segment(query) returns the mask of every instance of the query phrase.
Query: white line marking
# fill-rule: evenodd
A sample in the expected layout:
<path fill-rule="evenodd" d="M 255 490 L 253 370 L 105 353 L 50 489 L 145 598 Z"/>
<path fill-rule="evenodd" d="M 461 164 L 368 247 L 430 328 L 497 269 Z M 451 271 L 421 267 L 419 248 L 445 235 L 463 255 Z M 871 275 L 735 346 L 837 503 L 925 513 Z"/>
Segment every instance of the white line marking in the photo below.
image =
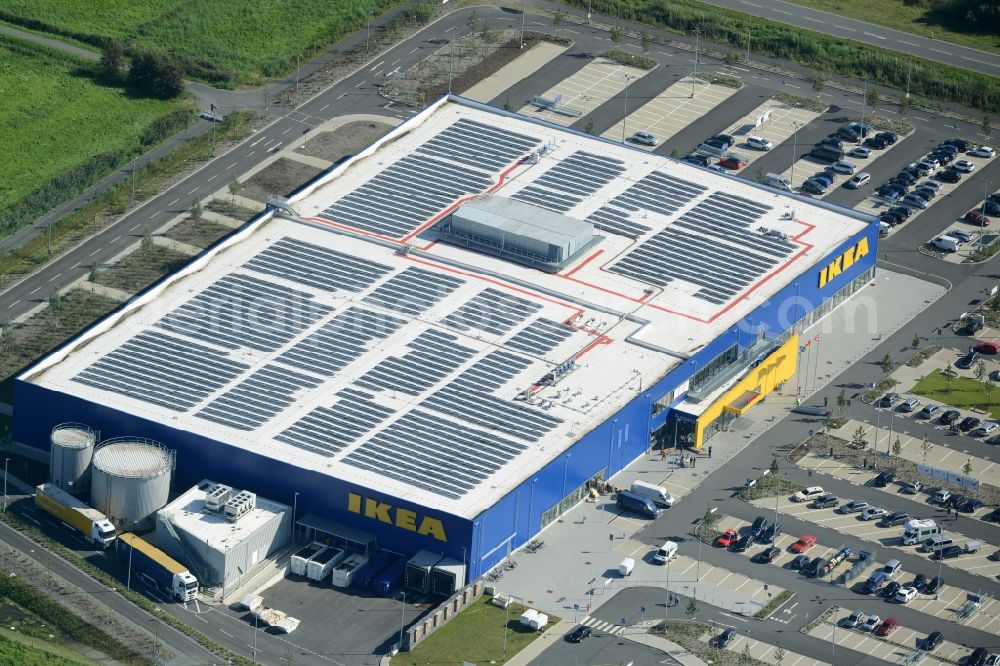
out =
<path fill-rule="evenodd" d="M 416 47 L 407 54 L 408 55 L 410 55 L 414 53 L 418 50 L 419 50 L 419 47 Z"/>
<path fill-rule="evenodd" d="M 226 167 L 226 170 L 228 170 L 232 168 L 237 165 L 238 162 L 235 162 Z"/>
<path fill-rule="evenodd" d="M 383 59 L 382 61 L 380 61 L 376 64 L 370 69 L 370 72 L 373 72 L 385 62 Z"/>
<path fill-rule="evenodd" d="M 937 49 L 935 49 L 931 48 L 930 50 L 935 52 L 944 54 L 948 55 L 952 55 L 949 52 Z"/>
<path fill-rule="evenodd" d="M 282 131 L 282 135 L 286 134 L 292 130 L 292 127 L 288 127 L 283 133 Z"/>
<path fill-rule="evenodd" d="M 176 198 L 168 204 L 168 206 L 172 206 L 174 204 L 178 201 L 179 201 L 179 198 Z"/>
<path fill-rule="evenodd" d="M 233 638 L 235 637 L 231 634 L 222 629 L 219 629 L 220 632 L 223 633 L 231 638 Z"/>
<path fill-rule="evenodd" d="M 250 144 L 250 147 L 254 147 L 255 146 L 266 138 L 268 138 L 265 136 L 263 136 L 256 141 Z"/>
<path fill-rule="evenodd" d="M 138 227 L 139 229 L 140 224 L 137 224 L 135 225 L 129 229 L 130 232 L 136 230 Z"/>
<path fill-rule="evenodd" d="M 962 55 L 963 59 L 978 63 L 980 64 L 989 65 L 996 67 L 997 65 L 994 63 L 990 63 L 983 61 L 967 57 L 968 56 L 963 56 Z"/>
<path fill-rule="evenodd" d="M 910 46 L 914 46 L 915 47 L 920 45 L 914 43 L 902 40 L 900 40 L 900 43 L 906 44 Z"/>
<path fill-rule="evenodd" d="M 336 99 L 338 100 L 346 96 L 347 94 L 348 93 L 343 93 Z"/>
<path fill-rule="evenodd" d="M 218 174 L 215 174 L 208 178 L 206 182 L 210 182 L 215 178 L 216 178 Z"/>
<path fill-rule="evenodd" d="M 810 20 L 815 22 L 819 22 L 821 23 L 824 22 L 819 19 L 814 18 L 805 16 L 801 17 L 806 20 Z"/>
<path fill-rule="evenodd" d="M 40 287 L 37 287 L 30 292 L 29 291 L 29 295 L 33 295 L 35 293 L 40 290 Z"/>
<path fill-rule="evenodd" d="M 319 111 L 320 113 L 330 106 L 329 102 L 328 104 L 324 105 Z"/>
<path fill-rule="evenodd" d="M 883 40 L 886 39 L 884 36 L 878 35 L 873 33 L 865 32 L 864 35 Z"/>
<path fill-rule="evenodd" d="M 8 310 L 12 308 L 20 302 L 20 299 L 19 299 L 15 301 L 8 306 Z"/>
<path fill-rule="evenodd" d="M 37 525 L 41 526 L 40 522 L 34 518 L 26 514 L 21 517 L 23 517 L 33 522 Z"/>
<path fill-rule="evenodd" d="M 833 27 L 848 31 L 855 32 L 856 32 L 856 30 L 852 28 L 844 26 L 833 24 Z"/>
<path fill-rule="evenodd" d="M 122 238 L 121 234 L 111 241 L 111 243 L 112 245 Z"/>
<path fill-rule="evenodd" d="M 99 253 L 101 250 L 102 249 L 97 249 L 99 250 L 96 250 L 88 256 L 92 257 Z"/>
<path fill-rule="evenodd" d="M 355 86 L 355 88 L 359 88 L 366 83 L 364 82 L 366 81 L 361 81 L 360 83 Z"/>
<path fill-rule="evenodd" d="M 786 15 L 793 15 L 791 14 L 793 13 L 782 10 L 775 9 L 774 11 L 777 13 L 783 14 Z"/>
<path fill-rule="evenodd" d="M 58 274 L 49 279 L 48 281 L 51 282 L 60 277 L 61 277 L 61 273 L 59 274 Z"/>
<path fill-rule="evenodd" d="M 196 192 L 197 192 L 198 188 L 197 186 L 190 191 L 189 192 L 188 194 L 192 194 Z"/>

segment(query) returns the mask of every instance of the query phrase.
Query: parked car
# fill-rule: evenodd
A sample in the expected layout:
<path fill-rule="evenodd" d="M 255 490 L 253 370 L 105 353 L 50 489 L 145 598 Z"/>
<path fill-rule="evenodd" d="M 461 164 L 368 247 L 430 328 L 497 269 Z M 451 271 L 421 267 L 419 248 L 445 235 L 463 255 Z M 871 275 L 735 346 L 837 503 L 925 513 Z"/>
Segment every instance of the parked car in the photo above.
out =
<path fill-rule="evenodd" d="M 888 636 L 899 626 L 899 622 L 892 618 L 888 618 L 884 621 L 883 621 L 875 631 L 876 635 L 883 636 L 883 637 Z"/>
<path fill-rule="evenodd" d="M 912 195 L 918 196 L 922 198 L 928 202 L 932 201 L 936 195 L 936 191 L 929 188 L 918 187 L 913 190 Z"/>
<path fill-rule="evenodd" d="M 965 214 L 964 219 L 966 222 L 975 226 L 984 227 L 989 226 L 991 219 L 977 210 L 970 210 Z"/>
<path fill-rule="evenodd" d="M 836 134 L 844 140 L 856 143 L 860 138 L 859 134 L 849 127 L 844 126 L 838 129 Z"/>
<path fill-rule="evenodd" d="M 945 169 L 935 173 L 935 179 L 943 182 L 952 184 L 957 183 L 961 180 L 961 176 L 960 172 L 950 169 Z"/>
<path fill-rule="evenodd" d="M 956 160 L 951 167 L 965 173 L 969 173 L 973 172 L 975 168 L 975 164 L 967 160 Z"/>
<path fill-rule="evenodd" d="M 841 621 L 841 626 L 845 628 L 856 628 L 863 624 L 867 617 L 865 613 L 856 609 L 848 616 Z"/>
<path fill-rule="evenodd" d="M 771 141 L 765 138 L 754 136 L 748 136 L 746 139 L 747 146 L 756 150 L 769 151 L 774 147 Z"/>
<path fill-rule="evenodd" d="M 879 217 L 879 221 L 893 227 L 903 224 L 906 220 L 897 213 L 889 212 L 884 213 Z"/>
<path fill-rule="evenodd" d="M 869 502 L 862 500 L 853 500 L 837 509 L 837 512 L 842 514 L 859 513 L 870 507 Z"/>
<path fill-rule="evenodd" d="M 825 494 L 814 500 L 810 505 L 813 508 L 821 509 L 823 508 L 836 507 L 839 503 L 839 498 L 831 494 Z"/>
<path fill-rule="evenodd" d="M 884 598 L 889 599 L 893 599 L 898 592 L 902 588 L 901 584 L 895 581 L 890 581 L 886 586 L 881 592 Z"/>
<path fill-rule="evenodd" d="M 936 167 L 941 166 L 941 162 L 932 154 L 929 154 L 921 160 L 921 161 L 929 164 L 936 168 Z"/>
<path fill-rule="evenodd" d="M 939 646 L 943 640 L 943 634 L 939 631 L 933 631 L 926 637 L 918 641 L 918 647 L 927 652 L 931 652 Z"/>
<path fill-rule="evenodd" d="M 848 156 L 860 158 L 869 158 L 872 153 L 871 149 L 863 146 L 858 146 L 847 152 Z"/>
<path fill-rule="evenodd" d="M 777 547 L 772 546 L 758 553 L 756 557 L 757 561 L 763 563 L 770 563 L 781 554 L 781 549 Z"/>
<path fill-rule="evenodd" d="M 895 601 L 905 604 L 913 600 L 918 595 L 918 590 L 913 587 L 906 586 L 901 588 L 897 593 L 895 597 Z"/>
<path fill-rule="evenodd" d="M 843 141 L 835 136 L 830 136 L 823 139 L 815 145 L 820 146 L 828 145 L 839 149 L 843 149 Z"/>
<path fill-rule="evenodd" d="M 838 161 L 833 163 L 829 168 L 835 172 L 850 175 L 855 173 L 857 169 L 857 165 L 851 162 L 845 161 Z"/>
<path fill-rule="evenodd" d="M 654 146 L 658 145 L 658 139 L 651 133 L 643 131 L 637 131 L 632 135 L 631 140 L 633 142 L 641 145 Z"/>
<path fill-rule="evenodd" d="M 1000 507 L 997 507 L 990 512 L 982 516 L 982 520 L 989 522 L 1000 522 Z"/>
<path fill-rule="evenodd" d="M 718 164 L 722 167 L 728 169 L 739 169 L 744 167 L 746 164 L 736 157 L 732 156 L 727 156 L 719 160 Z"/>
<path fill-rule="evenodd" d="M 955 156 L 957 156 L 959 152 L 958 148 L 948 143 L 944 142 L 939 144 L 934 148 L 934 152 L 943 152 Z"/>
<path fill-rule="evenodd" d="M 887 510 L 881 507 L 869 507 L 862 512 L 860 518 L 865 521 L 868 521 L 881 518 L 889 514 Z"/>
<path fill-rule="evenodd" d="M 876 193 L 880 196 L 893 201 L 902 196 L 902 192 L 897 188 L 887 184 L 876 189 Z"/>
<path fill-rule="evenodd" d="M 1000 203 L 994 202 L 995 201 L 986 200 L 980 208 L 981 212 L 988 216 L 1000 216 Z"/>
<path fill-rule="evenodd" d="M 899 394 L 890 392 L 886 394 L 880 399 L 879 403 L 879 407 L 886 408 L 892 407 L 896 403 L 902 398 Z"/>
<path fill-rule="evenodd" d="M 697 154 L 693 154 L 685 157 L 683 161 L 684 161 L 700 166 L 706 167 L 710 165 L 711 161 L 709 157 L 705 155 Z"/>
<path fill-rule="evenodd" d="M 810 178 L 803 182 L 800 189 L 808 193 L 820 195 L 825 194 L 827 190 L 827 186 L 820 181 Z"/>
<path fill-rule="evenodd" d="M 900 491 L 905 494 L 918 494 L 921 490 L 923 486 L 922 482 L 918 480 L 902 484 Z"/>
<path fill-rule="evenodd" d="M 823 488 L 818 486 L 814 486 L 805 488 L 792 495 L 790 499 L 795 502 L 805 502 L 823 496 L 824 492 Z"/>
<path fill-rule="evenodd" d="M 781 527 L 780 523 L 770 523 L 763 531 L 759 539 L 763 543 L 772 543 L 781 533 Z"/>
<path fill-rule="evenodd" d="M 985 503 L 981 500 L 976 498 L 971 498 L 958 508 L 960 512 L 967 513 L 973 513 L 983 507 Z"/>
<path fill-rule="evenodd" d="M 930 500 L 931 503 L 936 504 L 942 505 L 947 505 L 950 501 L 952 497 L 952 493 L 948 490 L 944 489 L 938 489 L 935 493 Z"/>
<path fill-rule="evenodd" d="M 956 558 L 960 556 L 964 552 L 962 547 L 957 545 L 952 545 L 936 551 L 931 555 L 931 560 L 940 560 Z"/>
<path fill-rule="evenodd" d="M 895 473 L 890 470 L 884 470 L 875 477 L 872 482 L 875 487 L 886 487 L 887 485 L 895 480 Z"/>
<path fill-rule="evenodd" d="M 885 140 L 874 137 L 870 137 L 863 142 L 863 146 L 870 148 L 877 149 L 881 150 L 886 148 L 888 144 Z"/>
<path fill-rule="evenodd" d="M 580 625 L 569 634 L 567 636 L 567 641 L 574 643 L 578 643 L 591 636 L 592 636 L 592 629 L 589 627 L 584 625 Z"/>
<path fill-rule="evenodd" d="M 965 503 L 969 499 L 965 495 L 961 494 L 959 495 L 955 495 L 949 500 L 948 504 L 951 508 L 956 509 Z"/>
<path fill-rule="evenodd" d="M 867 172 L 861 172 L 856 174 L 843 185 L 848 189 L 858 189 L 870 182 L 871 178 L 870 174 Z"/>
<path fill-rule="evenodd" d="M 929 154 L 928 158 L 932 157 L 936 159 L 938 163 L 942 166 L 946 166 L 953 162 L 955 158 L 953 154 L 945 152 L 940 152 L 936 151 Z"/>
<path fill-rule="evenodd" d="M 939 592 L 943 588 L 944 582 L 942 577 L 938 576 L 931 579 L 923 589 L 922 592 L 925 594 L 934 594 Z"/>
<path fill-rule="evenodd" d="M 758 539 L 769 524 L 769 521 L 764 516 L 758 516 L 753 522 L 744 534 L 748 533 L 753 535 L 754 539 Z"/>
<path fill-rule="evenodd" d="M 995 433 L 1000 427 L 996 422 L 986 422 L 970 433 L 971 436 L 976 437 L 986 437 Z"/>
<path fill-rule="evenodd" d="M 908 170 L 915 171 L 922 177 L 927 175 L 933 171 L 936 166 L 926 162 L 920 161 L 908 165 Z"/>
<path fill-rule="evenodd" d="M 724 648 L 730 644 L 735 638 L 737 634 L 736 630 L 732 628 L 727 628 L 720 634 L 716 640 L 717 646 L 721 648 Z"/>
<path fill-rule="evenodd" d="M 849 124 L 848 127 L 855 132 L 862 138 L 870 136 L 875 132 L 875 128 L 868 124 L 856 122 Z"/>
<path fill-rule="evenodd" d="M 791 553 L 802 553 L 808 550 L 816 543 L 817 539 L 814 535 L 808 534 L 804 535 L 790 546 Z"/>
<path fill-rule="evenodd" d="M 875 134 L 875 138 L 879 138 L 885 140 L 889 145 L 895 144 L 898 140 L 898 135 L 892 132 L 888 131 L 883 131 Z"/>
<path fill-rule="evenodd" d="M 946 425 L 949 425 L 958 419 L 961 415 L 959 411 L 953 409 L 949 409 L 944 412 L 939 418 L 939 422 Z"/>
<path fill-rule="evenodd" d="M 800 570 L 804 566 L 810 561 L 810 557 L 807 555 L 798 555 L 788 565 L 790 569 L 796 570 Z"/>
<path fill-rule="evenodd" d="M 754 541 L 753 535 L 749 533 L 746 533 L 735 542 L 732 547 L 735 552 L 745 552 Z"/>
<path fill-rule="evenodd" d="M 902 202 L 908 205 L 911 205 L 922 210 L 928 207 L 927 201 L 920 197 L 916 195 L 912 194 L 908 194 L 902 198 Z"/>
<path fill-rule="evenodd" d="M 973 350 L 980 354 L 991 355 L 996 355 L 1000 349 L 1000 344 L 993 342 L 980 342 L 973 347 Z"/>
<path fill-rule="evenodd" d="M 715 135 L 709 140 L 724 142 L 728 148 L 736 144 L 736 140 L 734 136 L 722 133 Z"/>
<path fill-rule="evenodd" d="M 912 397 L 903 401 L 898 407 L 898 411 L 903 412 L 911 412 L 915 409 L 920 406 L 921 403 L 919 399 L 914 397 Z"/>
<path fill-rule="evenodd" d="M 973 417 L 966 417 L 958 424 L 958 429 L 963 432 L 968 432 L 975 429 L 980 425 L 981 421 L 979 418 Z"/>
<path fill-rule="evenodd" d="M 807 564 L 802 567 L 801 571 L 804 575 L 813 577 L 817 576 L 821 568 L 826 562 L 825 558 L 819 557 L 814 558 Z"/>
<path fill-rule="evenodd" d="M 909 520 L 910 516 L 907 512 L 899 511 L 884 514 L 879 522 L 882 527 L 888 527 L 905 524 Z"/>
<path fill-rule="evenodd" d="M 995 156 L 996 153 L 994 148 L 989 146 L 982 146 L 973 150 L 969 154 L 975 157 L 991 158 Z"/>
<path fill-rule="evenodd" d="M 908 587 L 913 587 L 919 591 L 923 589 L 927 582 L 927 577 L 923 574 L 917 574 L 912 581 L 908 585 Z"/>
<path fill-rule="evenodd" d="M 969 141 L 959 138 L 953 138 L 945 141 L 943 143 L 955 146 L 958 150 L 962 152 L 966 152 L 974 147 Z"/>
<path fill-rule="evenodd" d="M 835 175 L 829 172 L 820 172 L 811 177 L 810 179 L 815 180 L 821 183 L 826 187 L 830 187 L 834 184 L 835 180 Z"/>
<path fill-rule="evenodd" d="M 940 405 L 927 404 L 917 413 L 916 417 L 924 419 L 933 419 L 938 413 L 941 409 Z"/>
<path fill-rule="evenodd" d="M 859 627 L 860 630 L 870 632 L 874 631 L 882 622 L 881 618 L 877 615 L 874 614 L 867 617 L 862 623 Z"/>
<path fill-rule="evenodd" d="M 738 534 L 736 529 L 728 529 L 718 537 L 716 542 L 719 547 L 729 548 L 739 539 Z"/>
<path fill-rule="evenodd" d="M 943 185 L 941 182 L 933 179 L 927 179 L 921 183 L 921 186 L 929 188 L 935 190 L 936 192 L 940 190 Z"/>
<path fill-rule="evenodd" d="M 978 646 L 966 659 L 965 666 L 984 666 L 988 657 L 988 651 L 984 648 Z"/>
<path fill-rule="evenodd" d="M 912 185 L 918 181 L 920 177 L 919 173 L 912 172 L 905 169 L 894 177 L 894 180 L 898 180 L 903 182 L 907 184 L 908 186 Z"/>
<path fill-rule="evenodd" d="M 955 363 L 956 367 L 963 369 L 969 369 L 979 360 L 980 354 L 974 350 L 967 353 L 957 361 Z"/>

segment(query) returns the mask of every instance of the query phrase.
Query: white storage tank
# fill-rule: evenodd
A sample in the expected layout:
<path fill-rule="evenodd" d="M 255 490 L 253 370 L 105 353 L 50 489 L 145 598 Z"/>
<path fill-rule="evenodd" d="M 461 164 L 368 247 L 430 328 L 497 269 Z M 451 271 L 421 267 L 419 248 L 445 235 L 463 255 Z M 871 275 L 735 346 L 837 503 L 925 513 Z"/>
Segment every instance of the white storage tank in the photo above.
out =
<path fill-rule="evenodd" d="M 97 437 L 96 432 L 88 426 L 80 423 L 64 423 L 53 428 L 50 437 L 50 482 L 69 494 L 82 494 L 90 491 L 90 469 Z"/>
<path fill-rule="evenodd" d="M 101 442 L 94 452 L 91 485 L 91 504 L 106 515 L 121 530 L 142 530 L 154 527 L 156 512 L 167 504 L 174 461 L 174 454 L 159 443 L 148 439 L 132 437 L 122 437 Z"/>

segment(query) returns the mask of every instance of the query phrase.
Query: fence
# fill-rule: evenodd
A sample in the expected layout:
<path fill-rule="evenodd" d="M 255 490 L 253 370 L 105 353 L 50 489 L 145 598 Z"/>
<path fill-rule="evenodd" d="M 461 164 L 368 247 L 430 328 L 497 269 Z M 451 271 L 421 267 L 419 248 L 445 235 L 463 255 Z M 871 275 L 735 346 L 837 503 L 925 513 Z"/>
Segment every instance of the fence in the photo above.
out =
<path fill-rule="evenodd" d="M 484 594 L 485 586 L 484 581 L 476 581 L 453 595 L 441 604 L 421 620 L 408 628 L 402 639 L 402 644 L 398 647 L 404 651 L 412 650 L 416 645 L 453 619 L 464 608 L 479 599 Z"/>

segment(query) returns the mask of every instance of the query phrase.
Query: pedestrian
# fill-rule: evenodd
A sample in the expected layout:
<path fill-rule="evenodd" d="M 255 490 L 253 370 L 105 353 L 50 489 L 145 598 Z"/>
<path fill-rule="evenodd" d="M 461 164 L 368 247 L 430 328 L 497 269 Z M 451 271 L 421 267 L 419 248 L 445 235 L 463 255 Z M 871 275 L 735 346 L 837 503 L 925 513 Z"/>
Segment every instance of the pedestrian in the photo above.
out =
<path fill-rule="evenodd" d="M 824 399 L 824 407 L 828 406 L 828 396 L 825 396 Z"/>
<path fill-rule="evenodd" d="M 851 399 L 848 399 L 847 404 L 848 407 L 851 407 L 852 401 Z"/>
<path fill-rule="evenodd" d="M 690 466 L 695 467 L 696 463 L 696 458 L 693 456 L 692 455 L 691 461 L 692 465 Z"/>
<path fill-rule="evenodd" d="M 661 445 L 660 449 L 661 459 L 661 460 L 665 460 L 667 456 L 666 451 L 666 447 Z"/>
<path fill-rule="evenodd" d="M 709 458 L 713 457 L 712 456 L 712 446 L 710 446 L 708 452 Z"/>

